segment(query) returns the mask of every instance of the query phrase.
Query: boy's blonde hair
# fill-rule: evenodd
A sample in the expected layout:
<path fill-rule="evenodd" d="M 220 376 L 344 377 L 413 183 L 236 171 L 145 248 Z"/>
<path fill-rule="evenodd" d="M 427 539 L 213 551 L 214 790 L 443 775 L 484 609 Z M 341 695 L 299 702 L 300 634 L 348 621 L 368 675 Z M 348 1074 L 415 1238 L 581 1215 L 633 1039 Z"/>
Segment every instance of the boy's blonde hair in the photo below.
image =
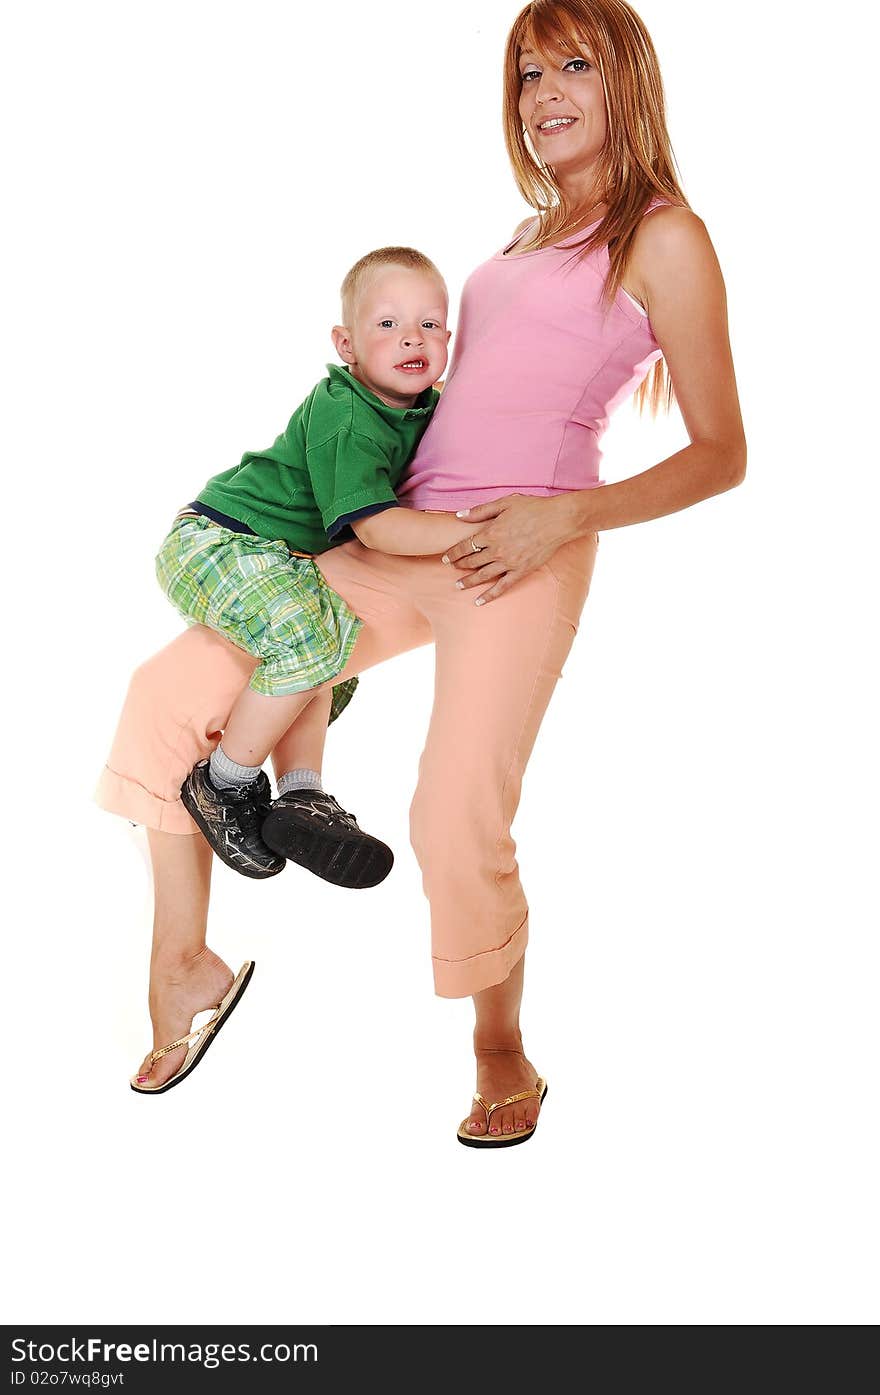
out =
<path fill-rule="evenodd" d="M 445 283 L 435 264 L 424 254 L 411 247 L 389 246 L 368 252 L 355 263 L 346 274 L 341 287 L 342 314 L 345 325 L 350 325 L 358 298 L 371 274 L 380 267 L 395 265 L 424 272 L 435 276 L 446 292 Z"/>

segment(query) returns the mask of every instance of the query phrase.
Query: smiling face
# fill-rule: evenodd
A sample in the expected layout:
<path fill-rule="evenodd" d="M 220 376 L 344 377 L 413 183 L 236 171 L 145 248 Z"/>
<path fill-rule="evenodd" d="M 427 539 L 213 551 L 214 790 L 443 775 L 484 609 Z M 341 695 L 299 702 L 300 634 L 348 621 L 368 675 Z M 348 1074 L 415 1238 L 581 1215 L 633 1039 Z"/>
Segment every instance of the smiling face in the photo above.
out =
<path fill-rule="evenodd" d="M 346 314 L 350 324 L 333 328 L 333 340 L 340 357 L 348 364 L 354 377 L 390 407 L 411 407 L 418 395 L 442 377 L 446 367 L 450 334 L 447 329 L 448 297 L 443 281 L 426 271 L 393 264 L 377 268 L 366 280 Z"/>
<path fill-rule="evenodd" d="M 608 133 L 606 105 L 601 76 L 588 48 L 582 44 L 562 50 L 550 55 L 527 47 L 521 53 L 519 63 L 521 87 L 518 113 L 539 160 L 551 167 L 562 188 L 568 187 L 573 195 L 582 196 L 597 166 Z"/>

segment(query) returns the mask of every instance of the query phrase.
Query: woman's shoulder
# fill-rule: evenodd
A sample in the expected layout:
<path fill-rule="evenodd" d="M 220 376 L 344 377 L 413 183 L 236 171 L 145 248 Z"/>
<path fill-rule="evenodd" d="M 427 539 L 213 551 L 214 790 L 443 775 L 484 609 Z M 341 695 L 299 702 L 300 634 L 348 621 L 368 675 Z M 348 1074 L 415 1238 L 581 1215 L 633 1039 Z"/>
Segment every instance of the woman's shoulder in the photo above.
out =
<path fill-rule="evenodd" d="M 625 278 L 626 289 L 636 297 L 644 307 L 649 307 L 660 292 L 668 293 L 671 288 L 708 283 L 707 279 L 715 276 L 718 268 L 716 255 L 703 220 L 688 207 L 670 204 L 659 204 L 644 215 L 634 237 Z"/>
<path fill-rule="evenodd" d="M 629 263 L 630 275 L 640 282 L 644 283 L 672 268 L 688 264 L 697 265 L 705 258 L 715 255 L 703 220 L 688 207 L 664 203 L 656 205 L 643 216 L 634 238 Z"/>
<path fill-rule="evenodd" d="M 532 213 L 518 224 L 514 230 L 513 235 L 514 239 L 516 237 L 534 222 L 538 221 L 538 214 Z"/>
<path fill-rule="evenodd" d="M 633 250 L 648 254 L 675 255 L 691 250 L 707 239 L 708 235 L 702 219 L 688 207 L 669 203 L 658 203 L 644 214 L 635 235 Z"/>
<path fill-rule="evenodd" d="M 527 229 L 540 221 L 537 214 L 533 213 L 521 221 L 514 230 L 509 240 L 505 245 L 504 250 L 506 252 L 510 251 L 520 240 L 523 234 Z"/>

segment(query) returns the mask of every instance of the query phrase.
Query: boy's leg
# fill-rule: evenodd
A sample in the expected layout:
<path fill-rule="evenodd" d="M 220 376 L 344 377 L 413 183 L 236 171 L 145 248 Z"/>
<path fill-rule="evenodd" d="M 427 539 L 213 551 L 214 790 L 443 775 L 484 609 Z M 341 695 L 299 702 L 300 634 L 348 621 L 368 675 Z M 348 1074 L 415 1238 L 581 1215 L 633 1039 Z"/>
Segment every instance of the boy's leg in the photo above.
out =
<path fill-rule="evenodd" d="M 316 687 L 333 678 L 352 651 L 360 625 L 357 615 L 328 587 L 311 559 L 291 556 L 283 543 L 230 533 L 202 519 L 186 519 L 176 524 L 159 554 L 156 569 L 170 598 L 190 620 L 206 622 L 259 661 L 248 687 L 237 696 L 224 728 L 222 740 L 207 762 L 197 762 L 182 785 L 181 798 L 215 853 L 232 869 L 252 879 L 264 879 L 283 871 L 284 859 L 265 844 L 260 831 L 271 801 L 271 788 L 262 767 L 274 746 L 308 704 Z"/>
<path fill-rule="evenodd" d="M 224 752 L 231 761 L 244 766 L 261 767 L 282 737 L 312 702 L 314 694 L 311 690 L 280 696 L 268 696 L 249 687 L 240 694 L 234 705 L 223 734 L 222 743 Z"/>
<path fill-rule="evenodd" d="M 262 827 L 263 839 L 272 850 L 333 884 L 359 889 L 373 886 L 385 879 L 395 860 L 391 849 L 383 842 L 362 830 L 353 816 L 322 788 L 321 771 L 324 743 L 332 706 L 333 688 L 319 690 L 295 725 L 285 735 L 272 754 L 279 792 Z"/>
<path fill-rule="evenodd" d="M 179 791 L 188 772 L 214 749 L 234 703 L 255 669 L 258 661 L 206 627 L 194 625 L 134 671 L 108 761 L 97 788 L 96 800 L 104 809 L 147 827 L 180 834 L 196 833 L 196 827 L 180 802 Z M 334 683 L 356 675 L 383 661 L 432 641 L 430 625 L 413 603 L 404 568 L 385 566 L 391 560 L 351 542 L 325 554 L 332 567 L 324 568 L 328 581 L 364 621 L 351 658 Z M 325 684 L 315 692 L 327 691 L 334 684 Z"/>
<path fill-rule="evenodd" d="M 271 787 L 262 767 L 273 746 L 314 697 L 310 691 L 271 696 L 248 687 L 236 699 L 221 741 L 207 762 L 198 762 L 187 776 L 180 791 L 183 804 L 195 820 L 213 852 L 233 870 L 252 879 L 263 879 L 279 874 L 285 867 L 284 855 L 266 844 L 261 830 L 271 803 Z"/>
<path fill-rule="evenodd" d="M 324 752 L 332 698 L 332 688 L 326 688 L 313 695 L 310 702 L 276 743 L 272 752 L 272 761 L 277 784 L 289 772 L 300 770 L 314 771 L 320 778 L 322 772 Z"/>

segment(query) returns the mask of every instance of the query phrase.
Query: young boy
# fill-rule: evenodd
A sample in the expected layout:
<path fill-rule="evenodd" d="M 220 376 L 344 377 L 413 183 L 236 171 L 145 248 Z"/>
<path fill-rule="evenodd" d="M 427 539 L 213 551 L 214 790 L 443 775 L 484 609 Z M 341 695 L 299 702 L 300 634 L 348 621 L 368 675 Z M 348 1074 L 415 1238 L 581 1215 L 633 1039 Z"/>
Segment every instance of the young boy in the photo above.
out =
<path fill-rule="evenodd" d="M 467 535 L 467 528 L 452 515 L 426 514 L 397 506 L 395 491 L 440 396 L 433 387 L 447 367 L 447 287 L 432 261 L 412 248 L 390 247 L 366 254 L 347 274 L 342 287 L 343 325 L 334 326 L 331 338 L 346 367 L 333 366 L 293 415 L 285 431 L 266 452 L 245 454 L 240 464 L 209 480 L 196 501 L 181 510 L 156 559 L 157 575 L 167 595 L 187 619 L 210 626 L 260 660 L 249 685 L 235 703 L 219 746 L 185 780 L 180 798 L 216 853 L 241 874 L 260 879 L 282 871 L 286 857 L 342 886 L 367 887 L 382 881 L 394 861 L 389 847 L 360 830 L 354 817 L 323 791 L 318 772 L 298 770 L 282 774 L 274 803 L 262 765 L 278 741 L 311 702 L 324 703 L 331 722 L 350 700 L 357 678 L 317 695 L 310 690 L 331 680 L 346 666 L 362 622 L 322 578 L 313 555 L 354 535 L 367 547 L 403 555 L 439 554 Z"/>

